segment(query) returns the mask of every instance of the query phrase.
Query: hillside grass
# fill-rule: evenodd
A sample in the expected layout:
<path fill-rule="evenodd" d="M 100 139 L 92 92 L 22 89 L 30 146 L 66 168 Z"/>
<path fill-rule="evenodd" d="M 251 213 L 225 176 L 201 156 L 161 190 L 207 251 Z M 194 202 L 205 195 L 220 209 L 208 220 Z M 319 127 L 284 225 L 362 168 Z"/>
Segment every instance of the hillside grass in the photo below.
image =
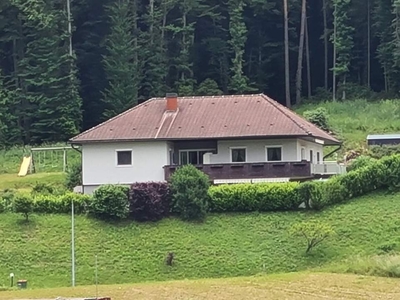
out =
<path fill-rule="evenodd" d="M 400 229 L 398 214 L 400 207 L 400 194 L 394 195 L 379 193 L 358 199 L 347 204 L 331 208 L 319 213 L 305 212 L 230 214 L 210 215 L 204 224 L 182 222 L 176 219 L 165 219 L 157 223 L 140 224 L 132 222 L 113 224 L 98 221 L 82 216 L 76 216 L 76 280 L 79 285 L 93 284 L 95 269 L 95 255 L 98 254 L 99 282 L 103 284 L 127 283 L 184 279 L 233 277 L 298 271 L 314 269 L 322 269 L 333 266 L 335 270 L 345 261 L 355 256 L 367 257 L 381 253 L 382 246 L 388 243 L 395 244 L 395 251 L 400 243 L 400 236 L 393 234 Z M 71 220 L 69 215 L 32 215 L 30 223 L 24 223 L 22 215 L 10 214 L 2 214 L 0 221 L 0 286 L 8 284 L 8 275 L 11 271 L 16 274 L 16 279 L 28 279 L 30 287 L 57 287 L 70 285 L 71 269 L 71 249 L 70 245 Z M 288 236 L 288 229 L 292 224 L 309 218 L 315 218 L 331 225 L 337 233 L 337 237 L 321 244 L 309 255 L 305 255 L 305 240 Z M 174 267 L 166 267 L 164 260 L 169 251 L 175 252 L 176 261 Z"/>
<path fill-rule="evenodd" d="M 320 274 L 301 273 L 299 274 L 292 274 L 222 279 L 211 279 L 191 281 L 183 281 L 122 285 L 107 285 L 98 287 L 98 296 L 109 296 L 113 300 L 124 300 L 139 299 L 154 300 L 199 299 L 229 300 L 258 299 L 280 300 L 280 299 L 303 300 L 332 299 L 364 300 L 377 299 L 400 299 L 400 287 L 396 279 L 380 278 L 350 275 L 332 274 L 318 273 Z M 65 297 L 96 297 L 96 286 L 82 286 L 84 287 L 50 289 L 26 290 L 7 292 L 0 292 L 1 300 L 9 300 L 21 298 L 26 299 L 55 299 L 60 296 Z"/>
<path fill-rule="evenodd" d="M 301 114 L 307 110 L 312 110 L 318 107 L 323 107 L 328 111 L 330 123 L 334 132 L 337 133 L 344 143 L 345 149 L 354 149 L 362 147 L 366 145 L 366 139 L 368 134 L 400 133 L 400 100 L 397 99 L 393 100 L 370 101 L 364 100 L 353 100 L 333 102 L 332 101 L 304 104 L 294 110 Z"/>
<path fill-rule="evenodd" d="M 60 187 L 64 185 L 66 175 L 63 173 L 40 173 L 36 174 L 32 174 L 24 177 L 18 177 L 17 174 L 0 174 L 0 191 L 6 189 L 25 190 L 29 190 L 38 183 L 45 183 L 50 184 L 55 187 L 59 186 Z"/>

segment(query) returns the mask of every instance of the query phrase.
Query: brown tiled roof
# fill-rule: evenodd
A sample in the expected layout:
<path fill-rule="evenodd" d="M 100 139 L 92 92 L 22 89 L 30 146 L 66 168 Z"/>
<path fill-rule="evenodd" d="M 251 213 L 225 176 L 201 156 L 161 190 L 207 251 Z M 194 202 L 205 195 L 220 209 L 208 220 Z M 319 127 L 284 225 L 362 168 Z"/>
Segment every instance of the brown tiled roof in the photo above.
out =
<path fill-rule="evenodd" d="M 230 138 L 285 137 L 312 137 L 322 139 L 328 144 L 339 144 L 338 140 L 277 102 L 263 94 L 255 95 L 208 96 L 200 97 L 178 97 L 178 108 L 176 112 L 166 111 L 166 98 L 153 98 L 105 122 L 86 131 L 71 139 L 71 143 L 78 143 L 110 141 L 155 140 L 202 139 Z"/>

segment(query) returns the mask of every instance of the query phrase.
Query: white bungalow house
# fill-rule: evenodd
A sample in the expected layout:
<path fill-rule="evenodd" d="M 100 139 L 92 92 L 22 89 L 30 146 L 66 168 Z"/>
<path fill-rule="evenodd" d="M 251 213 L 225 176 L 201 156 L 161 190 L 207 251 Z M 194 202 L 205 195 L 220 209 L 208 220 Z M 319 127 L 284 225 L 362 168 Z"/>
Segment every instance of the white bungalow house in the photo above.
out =
<path fill-rule="evenodd" d="M 99 186 L 105 184 L 131 184 L 135 182 L 166 181 L 178 166 L 191 163 L 207 174 L 214 184 L 224 183 L 304 180 L 346 172 L 345 167 L 334 162 L 325 162 L 323 154 L 323 146 L 341 146 L 340 141 L 267 96 L 263 94 L 222 96 L 188 97 L 179 97 L 175 94 L 167 94 L 166 98 L 154 98 L 134 107 L 107 121 L 86 131 L 71 139 L 70 144 L 81 146 L 82 156 L 82 165 L 83 193 L 90 193 Z"/>

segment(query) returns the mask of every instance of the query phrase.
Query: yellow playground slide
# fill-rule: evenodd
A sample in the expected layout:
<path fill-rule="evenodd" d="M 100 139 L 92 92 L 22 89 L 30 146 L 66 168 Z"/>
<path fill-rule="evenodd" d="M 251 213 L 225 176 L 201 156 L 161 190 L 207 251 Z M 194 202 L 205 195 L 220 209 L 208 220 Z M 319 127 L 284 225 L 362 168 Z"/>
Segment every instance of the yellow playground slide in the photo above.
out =
<path fill-rule="evenodd" d="M 27 175 L 31 162 L 32 159 L 31 156 L 28 156 L 23 158 L 23 161 L 21 165 L 20 170 L 18 174 L 18 176 L 22 177 Z"/>

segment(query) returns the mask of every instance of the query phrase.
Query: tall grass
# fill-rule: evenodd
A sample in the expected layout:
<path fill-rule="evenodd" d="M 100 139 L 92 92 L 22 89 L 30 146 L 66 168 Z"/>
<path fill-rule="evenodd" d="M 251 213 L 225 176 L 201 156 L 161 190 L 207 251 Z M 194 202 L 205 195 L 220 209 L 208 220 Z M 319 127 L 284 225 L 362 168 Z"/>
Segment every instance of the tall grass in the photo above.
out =
<path fill-rule="evenodd" d="M 17 174 L 18 172 L 24 156 L 32 155 L 31 149 L 34 147 L 28 146 L 16 146 L 6 149 L 0 149 L 0 174 Z M 34 159 L 34 168 L 37 173 L 48 172 L 63 172 L 63 150 L 49 150 L 45 151 L 35 152 L 33 157 Z M 80 154 L 76 151 L 70 148 L 67 152 L 67 165 L 81 161 L 80 160 Z M 57 144 L 49 144 L 33 148 L 63 147 L 67 145 L 64 143 Z"/>
<path fill-rule="evenodd" d="M 362 275 L 364 275 L 400 278 L 400 255 L 396 254 L 388 254 L 384 255 L 380 255 L 365 257 L 357 257 L 353 259 L 348 262 L 347 272 Z"/>
<path fill-rule="evenodd" d="M 343 141 L 346 149 L 364 147 L 366 143 L 366 138 L 368 134 L 393 133 L 400 133 L 400 100 L 384 100 L 373 102 L 359 99 L 361 100 L 355 100 L 340 102 L 333 102 L 331 101 L 305 104 L 295 110 L 301 114 L 305 111 L 314 109 L 318 107 L 323 107 L 328 111 L 330 124 L 335 133 L 337 133 Z"/>

